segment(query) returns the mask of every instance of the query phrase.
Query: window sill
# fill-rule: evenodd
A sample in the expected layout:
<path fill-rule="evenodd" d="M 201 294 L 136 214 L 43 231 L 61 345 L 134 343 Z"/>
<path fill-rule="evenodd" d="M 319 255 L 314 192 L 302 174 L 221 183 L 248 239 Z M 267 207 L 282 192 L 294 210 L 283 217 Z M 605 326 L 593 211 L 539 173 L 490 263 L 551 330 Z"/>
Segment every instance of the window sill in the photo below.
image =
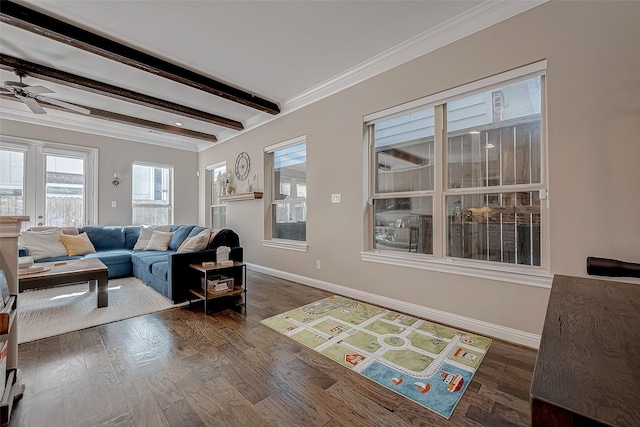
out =
<path fill-rule="evenodd" d="M 511 266 L 481 266 L 475 263 L 457 259 L 438 259 L 410 256 L 403 254 L 384 253 L 373 251 L 360 252 L 363 261 L 380 263 L 402 267 L 415 268 L 479 278 L 551 289 L 553 276 L 542 270 L 533 271 Z"/>
<path fill-rule="evenodd" d="M 306 242 L 302 242 L 283 240 L 279 240 L 273 239 L 275 240 L 263 240 L 262 242 L 263 246 L 296 251 L 307 252 L 308 246 Z"/>

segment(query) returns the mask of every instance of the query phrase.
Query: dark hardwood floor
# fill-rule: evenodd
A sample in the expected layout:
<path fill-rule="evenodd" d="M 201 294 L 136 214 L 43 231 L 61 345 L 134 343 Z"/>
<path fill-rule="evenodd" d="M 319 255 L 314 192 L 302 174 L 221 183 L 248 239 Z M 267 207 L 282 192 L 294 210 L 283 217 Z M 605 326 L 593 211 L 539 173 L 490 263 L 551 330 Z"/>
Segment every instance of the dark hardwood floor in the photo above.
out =
<path fill-rule="evenodd" d="M 26 388 L 24 396 L 14 409 L 12 426 L 293 426 L 529 426 L 529 392 L 536 352 L 495 340 L 449 421 L 278 333 L 259 323 L 263 319 L 326 297 L 329 293 L 269 276 L 249 271 L 246 308 L 227 309 L 205 317 L 200 306 L 173 309 L 19 345 L 19 360 Z"/>

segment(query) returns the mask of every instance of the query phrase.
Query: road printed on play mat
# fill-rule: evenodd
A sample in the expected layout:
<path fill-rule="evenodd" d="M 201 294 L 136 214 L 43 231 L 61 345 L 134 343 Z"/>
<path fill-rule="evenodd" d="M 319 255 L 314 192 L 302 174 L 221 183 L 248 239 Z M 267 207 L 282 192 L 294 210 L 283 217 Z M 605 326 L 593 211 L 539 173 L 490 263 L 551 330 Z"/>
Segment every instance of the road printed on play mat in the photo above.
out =
<path fill-rule="evenodd" d="M 489 347 L 491 340 L 487 338 L 368 304 L 337 296 L 322 300 L 262 321 L 268 326 L 395 391 L 408 397 L 448 418 Z"/>

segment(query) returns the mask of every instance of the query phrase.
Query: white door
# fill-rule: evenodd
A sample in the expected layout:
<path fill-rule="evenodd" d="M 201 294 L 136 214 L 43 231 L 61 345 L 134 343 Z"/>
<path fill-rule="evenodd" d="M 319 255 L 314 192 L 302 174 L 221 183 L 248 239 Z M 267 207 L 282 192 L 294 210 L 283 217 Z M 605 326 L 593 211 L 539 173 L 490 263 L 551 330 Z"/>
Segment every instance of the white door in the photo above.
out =
<path fill-rule="evenodd" d="M 97 150 L 37 141 L 22 142 L 14 140 L 8 141 L 3 139 L 0 149 L 0 214 L 25 215 L 30 216 L 30 221 L 24 224 L 25 228 L 37 226 L 70 226 L 79 227 L 96 224 L 96 197 L 94 189 L 95 185 Z"/>

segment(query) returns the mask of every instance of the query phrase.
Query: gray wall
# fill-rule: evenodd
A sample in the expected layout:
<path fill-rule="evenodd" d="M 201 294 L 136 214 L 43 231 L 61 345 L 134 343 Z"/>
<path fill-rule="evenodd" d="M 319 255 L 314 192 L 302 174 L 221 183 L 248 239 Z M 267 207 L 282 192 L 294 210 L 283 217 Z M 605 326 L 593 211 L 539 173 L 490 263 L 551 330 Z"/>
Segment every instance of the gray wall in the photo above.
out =
<path fill-rule="evenodd" d="M 264 183 L 263 147 L 306 133 L 308 152 L 308 253 L 262 247 L 267 200 L 228 203 L 227 222 L 240 236 L 248 263 L 362 291 L 533 334 L 541 333 L 550 289 L 470 277 L 370 263 L 361 260 L 364 238 L 365 162 L 363 156 L 363 116 L 367 114 L 544 59 L 548 60 L 547 75 L 551 273 L 584 276 L 586 256 L 604 256 L 640 262 L 640 239 L 635 214 L 640 211 L 638 188 L 640 181 L 640 57 L 638 53 L 640 2 L 550 2 L 366 81 L 200 153 L 199 168 L 224 160 L 232 169 L 236 155 L 245 150 L 252 159 L 250 176 L 257 171 Z M 207 206 L 203 176 L 200 181 L 200 217 L 203 222 Z M 331 193 L 342 193 L 341 204 L 330 204 Z M 322 260 L 322 270 L 316 269 L 316 260 Z"/>
<path fill-rule="evenodd" d="M 13 136 L 38 140 L 99 148 L 98 203 L 98 225 L 126 225 L 132 222 L 131 194 L 132 192 L 131 183 L 132 162 L 137 161 L 174 166 L 174 223 L 179 224 L 194 224 L 198 222 L 197 199 L 198 179 L 196 175 L 198 164 L 198 153 L 90 134 L 7 120 L 0 120 L 1 131 L 3 136 Z M 112 185 L 113 173 L 118 173 L 122 183 L 116 188 Z M 111 201 L 117 201 L 117 208 L 111 208 Z"/>

